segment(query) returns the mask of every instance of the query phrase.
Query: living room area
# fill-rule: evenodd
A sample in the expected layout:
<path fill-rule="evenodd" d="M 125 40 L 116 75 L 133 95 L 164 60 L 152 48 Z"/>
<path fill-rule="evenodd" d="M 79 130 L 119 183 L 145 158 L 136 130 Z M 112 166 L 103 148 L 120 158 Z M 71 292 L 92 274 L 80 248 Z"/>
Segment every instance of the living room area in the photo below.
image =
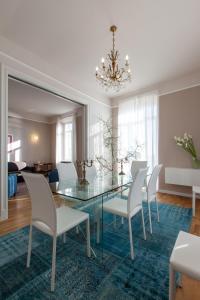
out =
<path fill-rule="evenodd" d="M 82 160 L 84 154 L 85 116 L 85 107 L 78 103 L 65 99 L 29 83 L 21 81 L 15 78 L 10 78 L 8 82 L 8 196 L 11 201 L 21 198 L 27 197 L 27 189 L 20 171 L 44 174 L 47 177 L 56 167 L 56 162 L 61 161 L 70 162 L 78 160 Z"/>

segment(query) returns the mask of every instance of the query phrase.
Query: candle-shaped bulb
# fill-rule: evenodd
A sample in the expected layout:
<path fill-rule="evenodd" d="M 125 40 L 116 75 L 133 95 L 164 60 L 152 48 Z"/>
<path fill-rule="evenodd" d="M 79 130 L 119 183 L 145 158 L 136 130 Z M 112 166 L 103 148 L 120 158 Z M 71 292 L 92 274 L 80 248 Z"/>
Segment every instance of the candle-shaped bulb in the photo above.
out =
<path fill-rule="evenodd" d="M 103 63 L 101 64 L 104 64 L 105 60 L 102 56 L 101 62 Z"/>
<path fill-rule="evenodd" d="M 97 73 L 99 69 L 97 65 L 96 70 Z"/>
<path fill-rule="evenodd" d="M 129 59 L 128 55 L 126 55 L 125 60 L 128 61 Z"/>

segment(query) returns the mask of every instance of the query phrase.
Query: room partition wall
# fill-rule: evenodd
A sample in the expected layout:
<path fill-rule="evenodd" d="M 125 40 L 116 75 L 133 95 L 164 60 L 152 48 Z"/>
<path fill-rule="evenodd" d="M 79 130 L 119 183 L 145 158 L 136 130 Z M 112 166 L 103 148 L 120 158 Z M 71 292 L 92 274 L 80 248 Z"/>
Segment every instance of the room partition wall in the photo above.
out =
<path fill-rule="evenodd" d="M 7 219 L 8 215 L 8 205 L 7 178 L 7 116 L 8 112 L 7 105 L 8 83 L 8 78 L 6 69 L 4 65 L 0 63 L 0 220 Z"/>

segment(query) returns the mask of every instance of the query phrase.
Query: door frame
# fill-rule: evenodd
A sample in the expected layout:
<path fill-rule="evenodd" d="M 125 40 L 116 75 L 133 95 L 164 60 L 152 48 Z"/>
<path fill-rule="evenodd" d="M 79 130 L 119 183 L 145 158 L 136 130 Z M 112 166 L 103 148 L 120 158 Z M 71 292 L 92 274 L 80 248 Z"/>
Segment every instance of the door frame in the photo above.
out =
<path fill-rule="evenodd" d="M 84 148 L 83 146 L 84 157 L 87 158 L 89 149 L 89 123 L 88 118 L 89 108 L 89 104 L 87 100 L 83 98 L 81 99 L 79 94 L 78 98 L 83 101 L 75 100 L 76 96 L 74 96 L 72 92 L 70 93 L 64 90 L 71 88 L 65 84 L 47 75 L 36 70 L 35 76 L 31 76 L 26 73 L 20 72 L 0 62 L 0 221 L 8 219 L 8 174 L 7 147 L 8 125 L 8 78 L 15 78 L 33 86 L 40 88 L 60 97 L 73 102 L 79 103 L 85 107 L 85 118 L 84 125 L 85 123 L 84 138 Z M 43 79 L 38 79 L 37 77 L 41 77 Z M 56 85 L 60 85 L 59 89 Z M 51 80 L 51 83 L 46 82 Z"/>

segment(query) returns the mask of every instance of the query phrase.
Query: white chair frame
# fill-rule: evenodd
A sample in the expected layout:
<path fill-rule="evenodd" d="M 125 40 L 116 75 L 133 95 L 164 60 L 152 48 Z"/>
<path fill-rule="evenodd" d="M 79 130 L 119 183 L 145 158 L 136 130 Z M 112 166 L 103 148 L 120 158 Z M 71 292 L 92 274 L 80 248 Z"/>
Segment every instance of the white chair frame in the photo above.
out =
<path fill-rule="evenodd" d="M 158 223 L 160 220 L 158 203 L 156 195 L 157 191 L 157 182 L 162 166 L 162 164 L 155 166 L 152 173 L 146 188 L 144 189 L 143 190 L 144 194 L 146 197 L 148 208 L 149 222 L 150 228 L 150 232 L 152 235 L 152 225 L 151 212 L 151 208 L 150 206 L 152 201 L 155 200 L 157 213 L 157 217 Z"/>
<path fill-rule="evenodd" d="M 182 273 L 196 280 L 200 280 L 199 254 L 200 252 L 200 237 L 194 235 L 186 232 L 180 231 L 178 236 L 170 258 L 169 273 L 169 300 L 174 300 L 176 291 L 176 280 L 175 276 L 176 272 L 180 273 L 180 278 L 178 284 L 181 288 L 182 285 L 181 283 L 181 279 Z"/>
<path fill-rule="evenodd" d="M 69 163 L 61 162 L 56 164 L 57 167 L 59 179 L 59 181 L 64 181 L 70 179 L 77 179 L 78 177 L 76 169 L 73 162 Z"/>
<path fill-rule="evenodd" d="M 32 212 L 29 235 L 28 251 L 27 260 L 27 268 L 29 268 L 30 264 L 32 245 L 32 227 L 34 226 L 41 231 L 46 234 L 47 234 L 53 238 L 52 263 L 51 286 L 51 291 L 54 291 L 55 287 L 56 258 L 56 251 L 57 237 L 63 234 L 63 241 L 66 242 L 66 232 L 82 223 L 82 222 L 86 221 L 87 250 L 88 257 L 92 256 L 91 255 L 90 240 L 90 229 L 89 214 L 69 207 L 64 206 L 56 208 L 54 199 L 48 183 L 46 179 L 43 175 L 39 174 L 35 174 L 24 172 L 22 172 L 22 176 L 23 176 L 27 186 L 30 196 L 32 204 Z"/>
<path fill-rule="evenodd" d="M 135 180 L 137 174 L 140 169 L 148 168 L 147 167 L 147 161 L 145 161 L 133 160 L 131 164 L 131 175 L 134 181 L 134 178 Z"/>
<path fill-rule="evenodd" d="M 128 219 L 129 235 L 130 245 L 131 259 L 134 259 L 133 236 L 132 233 L 132 226 L 131 221 L 134 216 L 140 211 L 141 211 L 142 222 L 144 239 L 146 240 L 146 235 L 144 217 L 142 203 L 142 187 L 144 183 L 144 181 L 146 177 L 147 169 L 140 169 L 137 174 L 135 181 L 132 184 L 129 190 L 128 200 L 127 201 L 120 198 L 114 198 L 104 203 L 102 208 L 103 210 L 116 216 L 117 215 Z M 100 213 L 98 213 L 97 220 L 97 243 L 99 243 L 100 231 Z"/>

